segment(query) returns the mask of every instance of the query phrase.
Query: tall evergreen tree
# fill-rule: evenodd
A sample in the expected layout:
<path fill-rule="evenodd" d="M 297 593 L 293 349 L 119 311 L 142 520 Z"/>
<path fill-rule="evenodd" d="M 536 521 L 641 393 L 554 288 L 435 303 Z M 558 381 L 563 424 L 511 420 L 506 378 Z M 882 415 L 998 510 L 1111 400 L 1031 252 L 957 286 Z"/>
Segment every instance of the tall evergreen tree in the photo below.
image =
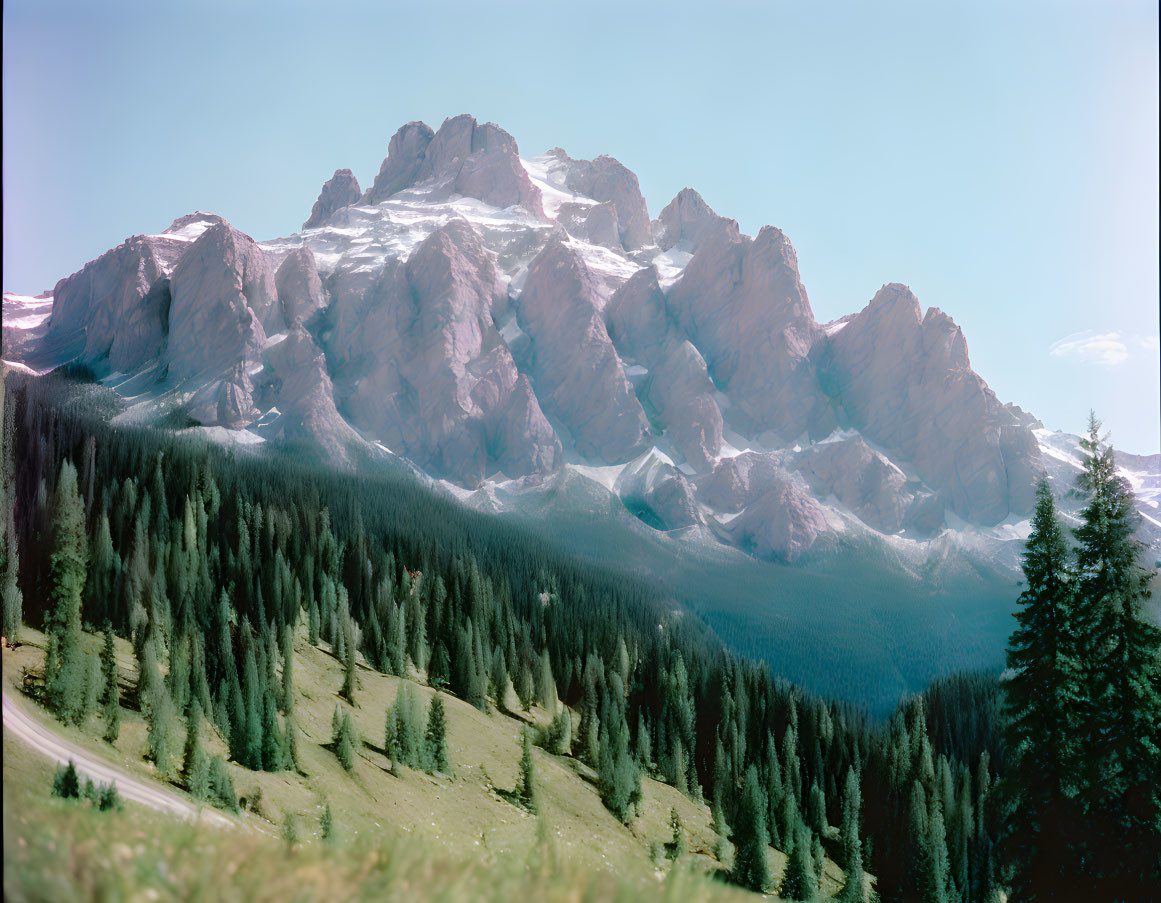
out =
<path fill-rule="evenodd" d="M 51 612 L 47 623 L 48 643 L 45 668 L 46 694 L 49 706 L 62 720 L 78 723 L 83 716 L 86 669 L 82 645 L 81 608 L 88 562 L 88 553 L 84 507 L 78 491 L 77 471 L 67 459 L 61 467 L 54 499 L 52 518 L 53 549 L 50 560 L 51 586 Z"/>
<path fill-rule="evenodd" d="M 528 730 L 523 730 L 522 735 L 522 753 L 520 763 L 520 774 L 516 790 L 516 796 L 522 808 L 531 813 L 536 813 L 538 805 L 535 773 Z"/>
<path fill-rule="evenodd" d="M 452 773 L 448 753 L 446 730 L 446 716 L 444 704 L 438 691 L 433 697 L 429 706 L 428 717 L 425 735 L 425 756 L 430 768 L 439 773 L 448 774 Z"/>
<path fill-rule="evenodd" d="M 798 821 L 792 829 L 794 838 L 779 893 L 783 897 L 790 900 L 801 901 L 815 901 L 818 881 L 814 872 L 810 834 L 805 825 Z"/>
<path fill-rule="evenodd" d="M 1080 632 L 1084 637 L 1082 678 L 1086 697 L 1081 734 L 1085 767 L 1082 776 L 1081 798 L 1086 812 L 1087 835 L 1079 844 L 1080 857 L 1095 899 L 1132 899 L 1161 881 L 1161 630 L 1144 618 L 1142 610 L 1153 574 L 1138 563 L 1142 548 L 1134 535 L 1139 519 L 1127 480 L 1117 474 L 1114 452 L 1100 434 L 1100 423 L 1091 415 L 1088 434 L 1082 441 L 1086 465 L 1077 483 L 1088 499 L 1075 535 Z"/>
<path fill-rule="evenodd" d="M 733 879 L 742 886 L 761 892 L 769 880 L 767 856 L 768 837 L 767 828 L 767 803 L 756 766 L 752 765 L 746 771 L 737 815 L 732 831 L 735 848 Z"/>
<path fill-rule="evenodd" d="M 864 876 L 860 827 L 861 796 L 858 775 L 852 766 L 848 771 L 844 787 L 841 832 L 844 878 L 843 888 L 838 897 L 841 903 L 863 903 L 866 893 Z"/>
<path fill-rule="evenodd" d="M 1023 561 L 1025 588 L 1018 600 L 1017 627 L 1010 638 L 1007 659 L 1012 676 L 1004 682 L 1007 743 L 1011 759 L 1003 787 L 1005 820 L 1003 846 L 1011 872 L 1011 892 L 1017 900 L 1034 901 L 1060 899 L 1075 889 L 1077 858 L 1070 850 L 1065 832 L 1076 825 L 1080 814 L 1076 799 L 1080 763 L 1077 741 L 1083 698 L 1081 694 L 1078 626 L 1069 548 L 1046 480 L 1037 487 L 1037 499 Z"/>

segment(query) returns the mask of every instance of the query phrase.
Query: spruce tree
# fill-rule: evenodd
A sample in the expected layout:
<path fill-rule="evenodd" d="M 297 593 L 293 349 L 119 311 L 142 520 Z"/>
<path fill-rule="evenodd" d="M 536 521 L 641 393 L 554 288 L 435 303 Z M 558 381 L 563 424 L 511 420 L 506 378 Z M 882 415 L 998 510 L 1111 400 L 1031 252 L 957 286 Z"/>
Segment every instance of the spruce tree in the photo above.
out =
<path fill-rule="evenodd" d="M 425 757 L 431 770 L 444 774 L 451 774 L 451 768 L 448 753 L 446 732 L 447 728 L 445 708 L 441 697 L 438 692 L 432 698 L 429 708 L 427 724 L 425 734 Z"/>
<path fill-rule="evenodd" d="M 335 839 L 335 831 L 332 812 L 328 801 L 320 819 L 320 836 L 323 841 L 329 843 L 333 843 Z"/>
<path fill-rule="evenodd" d="M 336 755 L 343 768 L 348 772 L 352 772 L 354 768 L 356 751 L 358 740 L 350 713 L 344 712 L 341 719 L 336 745 Z"/>
<path fill-rule="evenodd" d="M 841 834 L 844 875 L 844 884 L 838 898 L 843 903 L 863 903 L 866 891 L 865 885 L 859 824 L 860 820 L 861 796 L 858 776 L 852 766 L 848 771 L 844 787 Z"/>
<path fill-rule="evenodd" d="M 87 572 L 88 554 L 84 507 L 78 491 L 76 468 L 67 459 L 61 466 L 52 510 L 52 551 L 50 559 L 50 612 L 47 622 L 48 641 L 45 664 L 45 687 L 48 706 L 62 720 L 78 724 L 83 717 L 86 668 L 82 646 L 81 607 Z"/>
<path fill-rule="evenodd" d="M 516 795 L 520 806 L 529 812 L 535 814 L 537 810 L 537 794 L 534 767 L 528 730 L 523 730 L 522 735 L 522 753 L 520 763 L 520 775 L 516 790 Z"/>
<path fill-rule="evenodd" d="M 794 839 L 779 892 L 780 896 L 790 900 L 801 901 L 814 901 L 819 880 L 814 873 L 810 834 L 805 825 L 798 821 L 792 829 Z"/>
<path fill-rule="evenodd" d="M 1031 901 L 1059 899 L 1075 889 L 1077 857 L 1071 852 L 1065 832 L 1080 818 L 1075 781 L 1080 769 L 1077 722 L 1084 702 L 1081 696 L 1078 627 L 1069 549 L 1047 481 L 1042 480 L 1037 487 L 1037 499 L 1023 561 L 1025 588 L 1018 599 L 1017 626 L 1009 641 L 1007 660 L 1012 675 L 1005 683 L 1005 737 L 1010 756 L 1009 769 L 1001 790 L 1005 799 L 1004 850 L 1011 869 L 1011 892 L 1017 899 Z"/>
<path fill-rule="evenodd" d="M 737 815 L 732 831 L 735 848 L 733 878 L 739 885 L 761 892 L 769 880 L 767 853 L 768 840 L 767 825 L 767 801 L 755 765 L 750 765 L 745 774 Z"/>
<path fill-rule="evenodd" d="M 711 830 L 714 836 L 713 855 L 719 862 L 723 861 L 727 852 L 728 830 L 720 803 L 715 799 L 711 806 Z"/>
<path fill-rule="evenodd" d="M 1086 466 L 1077 483 L 1088 499 L 1075 535 L 1080 632 L 1083 637 L 1082 678 L 1086 700 L 1081 735 L 1084 764 L 1081 791 L 1087 834 L 1077 845 L 1093 898 L 1130 899 L 1161 882 L 1161 710 L 1161 630 L 1143 617 L 1142 606 L 1150 595 L 1149 582 L 1153 575 L 1139 564 L 1142 547 L 1134 535 L 1139 519 L 1127 481 L 1117 474 L 1114 453 L 1100 434 L 1100 423 L 1091 415 L 1088 434 L 1082 442 Z"/>

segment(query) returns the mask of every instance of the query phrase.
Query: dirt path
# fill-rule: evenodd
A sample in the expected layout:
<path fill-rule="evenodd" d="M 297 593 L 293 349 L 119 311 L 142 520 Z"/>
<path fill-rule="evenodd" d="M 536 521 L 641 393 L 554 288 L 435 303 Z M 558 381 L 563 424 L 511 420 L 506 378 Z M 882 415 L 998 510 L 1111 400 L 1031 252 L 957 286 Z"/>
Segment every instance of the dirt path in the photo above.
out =
<path fill-rule="evenodd" d="M 4 691 L 2 696 L 4 734 L 16 737 L 36 751 L 62 764 L 72 761 L 81 775 L 90 777 L 96 783 L 114 783 L 121 797 L 163 812 L 187 819 L 221 827 L 234 827 L 238 823 L 210 807 L 200 807 L 158 785 L 135 778 L 119 767 L 96 758 L 82 748 L 59 736 L 24 712 Z"/>

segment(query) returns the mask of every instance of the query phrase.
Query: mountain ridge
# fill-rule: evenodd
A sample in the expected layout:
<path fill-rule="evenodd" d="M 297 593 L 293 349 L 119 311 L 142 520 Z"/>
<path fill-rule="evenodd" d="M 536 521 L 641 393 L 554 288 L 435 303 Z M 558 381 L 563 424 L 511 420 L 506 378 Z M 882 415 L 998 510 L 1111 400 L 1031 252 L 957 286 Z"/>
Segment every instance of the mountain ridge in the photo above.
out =
<path fill-rule="evenodd" d="M 301 233 L 258 243 L 214 214 L 187 214 L 157 235 L 135 236 L 56 284 L 47 322 L 5 331 L 6 356 L 40 370 L 75 360 L 133 399 L 136 419 L 157 421 L 175 405 L 210 434 L 253 445 L 283 441 L 314 447 L 340 467 L 351 467 L 348 447 L 405 459 L 466 502 L 507 510 L 505 494 L 549 491 L 562 467 L 598 480 L 649 527 L 735 547 L 771 560 L 795 562 L 849 530 L 889 546 L 901 539 L 923 548 L 945 533 L 1025 530 L 1036 479 L 1058 473 L 1042 448 L 1036 418 L 1000 400 L 971 366 L 965 336 L 949 315 L 921 303 L 903 283 L 886 283 L 862 309 L 826 325 L 816 322 L 789 237 L 772 225 L 750 238 L 686 187 L 652 221 L 635 175 L 612 157 L 576 161 L 560 148 L 523 160 L 514 137 L 466 114 L 447 119 L 438 130 L 413 121 L 396 131 L 374 184 L 361 195 L 354 174 L 341 168 L 326 182 Z"/>

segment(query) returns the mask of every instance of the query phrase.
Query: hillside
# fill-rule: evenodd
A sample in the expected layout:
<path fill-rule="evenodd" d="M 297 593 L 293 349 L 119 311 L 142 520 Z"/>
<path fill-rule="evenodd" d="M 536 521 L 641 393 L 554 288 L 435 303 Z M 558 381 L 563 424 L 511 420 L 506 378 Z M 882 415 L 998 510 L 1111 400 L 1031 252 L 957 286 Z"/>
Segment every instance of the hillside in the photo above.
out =
<path fill-rule="evenodd" d="M 360 661 L 357 705 L 352 708 L 339 696 L 343 668 L 327 645 L 312 646 L 301 629 L 295 641 L 296 717 L 300 727 L 298 772 L 265 773 L 229 766 L 243 807 L 239 831 L 280 837 L 289 818 L 304 843 L 317 842 L 320 816 L 329 802 L 339 836 L 354 844 L 402 846 L 411 857 L 419 847 L 429 850 L 420 860 L 477 860 L 496 870 L 496 882 L 510 882 L 513 864 L 551 855 L 564 869 L 600 886 L 605 873 L 609 889 L 646 885 L 652 894 L 671 871 L 690 873 L 676 883 L 683 889 L 674 899 L 731 899 L 745 894 L 718 884 L 702 887 L 694 876 L 708 875 L 731 866 L 732 852 L 717 863 L 709 808 L 656 779 L 645 778 L 640 815 L 626 828 L 602 805 L 593 771 L 576 759 L 533 749 L 540 813 L 533 817 L 498 795 L 516 785 L 522 728 L 548 722 L 548 713 L 536 704 L 530 713 L 483 712 L 445 693 L 452 775 L 430 775 L 403 767 L 395 778 L 383 747 L 384 720 L 404 679 L 379 674 Z M 22 690 L 24 671 L 43 672 L 43 634 L 26 629 L 21 646 L 3 651 L 4 690 L 24 709 L 118 767 L 182 790 L 179 781 L 166 782 L 147 760 L 147 728 L 139 710 L 122 708 L 120 737 L 114 745 L 100 741 L 101 725 L 97 717 L 74 729 L 52 721 Z M 5 788 L 20 787 L 21 802 L 5 809 L 42 808 L 49 784 L 46 769 L 25 751 L 5 742 Z M 336 705 L 352 711 L 361 742 L 353 774 L 345 773 L 330 747 L 331 716 Z M 688 852 L 675 867 L 657 850 L 671 838 L 670 809 L 676 809 L 685 828 Z M 120 681 L 126 692 L 137 684 L 135 660 L 128 642 L 116 641 Z M 272 865 L 284 853 L 271 842 L 246 839 L 244 843 Z M 842 870 L 828 859 L 821 889 L 829 895 L 841 888 Z M 230 842 L 204 836 L 198 841 L 228 860 L 234 858 Z M 223 740 L 207 724 L 206 747 L 210 755 L 227 753 Z M 776 887 L 787 857 L 771 847 L 768 858 Z M 431 688 L 412 681 L 425 705 L 433 694 Z M 97 656 L 100 637 L 88 636 L 88 654 Z M 174 736 L 183 736 L 183 721 L 173 719 Z M 167 827 L 162 835 L 179 836 L 180 830 Z M 334 867 L 342 883 L 344 867 Z"/>

